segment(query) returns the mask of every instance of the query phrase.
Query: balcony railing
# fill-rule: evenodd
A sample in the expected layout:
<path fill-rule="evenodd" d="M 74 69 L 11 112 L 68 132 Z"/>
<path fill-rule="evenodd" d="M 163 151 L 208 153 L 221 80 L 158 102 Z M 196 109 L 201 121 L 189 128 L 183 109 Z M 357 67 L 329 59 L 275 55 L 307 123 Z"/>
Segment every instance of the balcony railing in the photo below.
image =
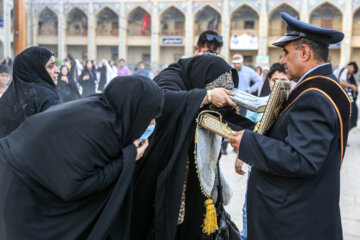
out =
<path fill-rule="evenodd" d="M 66 32 L 67 35 L 70 36 L 87 36 L 88 34 L 88 30 L 86 29 L 68 29 Z"/>
<path fill-rule="evenodd" d="M 112 36 L 116 37 L 119 36 L 119 29 L 109 29 L 99 28 L 101 29 L 96 29 L 96 35 L 99 36 Z"/>
<path fill-rule="evenodd" d="M 183 29 L 170 29 L 166 30 L 162 30 L 161 32 L 161 35 L 166 36 L 185 36 L 185 30 Z"/>
<path fill-rule="evenodd" d="M 50 29 L 38 29 L 38 35 L 51 36 L 55 36 L 53 35 L 57 36 L 58 35 L 57 30 L 58 29 L 54 29 L 48 28 Z"/>

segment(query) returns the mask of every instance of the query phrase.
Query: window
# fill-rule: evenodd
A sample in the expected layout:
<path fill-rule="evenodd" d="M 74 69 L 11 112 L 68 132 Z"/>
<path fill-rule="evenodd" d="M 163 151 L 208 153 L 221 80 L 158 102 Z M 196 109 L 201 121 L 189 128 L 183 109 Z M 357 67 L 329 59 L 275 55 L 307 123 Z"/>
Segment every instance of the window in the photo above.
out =
<path fill-rule="evenodd" d="M 254 29 L 255 28 L 255 24 L 254 21 L 245 21 L 244 24 L 244 29 Z"/>
<path fill-rule="evenodd" d="M 251 66 L 253 63 L 253 56 L 244 56 L 246 55 L 243 56 L 244 60 L 244 64 L 248 66 Z"/>

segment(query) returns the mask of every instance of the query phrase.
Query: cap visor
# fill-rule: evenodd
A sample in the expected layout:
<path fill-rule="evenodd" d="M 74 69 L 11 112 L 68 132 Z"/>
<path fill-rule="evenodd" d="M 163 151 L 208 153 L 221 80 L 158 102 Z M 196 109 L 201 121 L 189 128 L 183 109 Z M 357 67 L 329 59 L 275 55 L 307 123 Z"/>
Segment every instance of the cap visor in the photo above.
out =
<path fill-rule="evenodd" d="M 273 43 L 271 44 L 273 45 L 280 48 L 283 48 L 287 42 L 293 41 L 302 38 L 299 36 L 285 36 L 281 38 L 280 39 Z"/>

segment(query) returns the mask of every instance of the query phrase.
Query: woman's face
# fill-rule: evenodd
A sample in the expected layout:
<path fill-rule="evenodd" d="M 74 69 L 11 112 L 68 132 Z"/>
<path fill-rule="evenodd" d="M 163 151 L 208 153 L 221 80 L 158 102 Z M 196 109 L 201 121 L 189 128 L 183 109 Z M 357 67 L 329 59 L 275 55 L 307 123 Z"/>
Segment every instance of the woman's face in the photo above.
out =
<path fill-rule="evenodd" d="M 68 70 L 67 67 L 62 67 L 61 69 L 61 73 L 64 77 L 65 76 L 68 74 Z"/>
<path fill-rule="evenodd" d="M 272 90 L 275 84 L 276 80 L 288 81 L 287 75 L 284 73 L 277 71 L 275 72 L 274 72 L 269 80 L 270 91 L 271 90 Z"/>
<path fill-rule="evenodd" d="M 45 70 L 46 69 L 49 75 L 53 81 L 55 85 L 57 84 L 57 80 L 59 72 L 60 72 L 57 66 L 56 65 L 55 61 L 55 57 L 53 56 L 52 55 L 45 66 Z"/>
<path fill-rule="evenodd" d="M 92 64 L 90 60 L 89 63 L 88 61 L 86 65 L 88 69 L 92 68 Z"/>

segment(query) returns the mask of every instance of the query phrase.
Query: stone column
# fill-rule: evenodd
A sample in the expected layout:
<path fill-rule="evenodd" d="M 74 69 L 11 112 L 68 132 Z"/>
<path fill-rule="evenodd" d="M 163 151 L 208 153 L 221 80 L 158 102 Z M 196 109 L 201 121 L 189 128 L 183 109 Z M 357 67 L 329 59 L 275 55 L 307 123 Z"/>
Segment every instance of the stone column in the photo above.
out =
<path fill-rule="evenodd" d="M 222 6 L 222 22 L 221 20 L 222 28 L 222 35 L 224 40 L 223 45 L 223 47 L 221 51 L 222 57 L 227 61 L 229 60 L 229 56 L 230 50 L 229 51 L 230 32 L 230 28 L 229 23 L 230 19 L 229 12 L 229 4 L 228 0 L 224 0 Z"/>
<path fill-rule="evenodd" d="M 159 62 L 159 54 L 160 50 L 159 37 L 159 29 L 158 24 L 159 20 L 158 15 L 158 1 L 156 0 L 154 0 L 152 4 L 151 25 L 151 65 L 152 71 L 156 70 L 157 65 Z"/>
<path fill-rule="evenodd" d="M 13 54 L 13 52 L 11 52 L 11 37 L 9 37 L 13 34 L 11 31 L 11 20 L 12 22 L 11 15 L 11 10 L 13 7 L 13 1 L 5 1 L 4 4 L 4 32 L 6 33 L 4 39 L 4 57 L 11 57 Z"/>
<path fill-rule="evenodd" d="M 91 1 L 89 4 L 88 23 L 88 59 L 95 60 L 96 60 L 96 53 L 95 36 L 95 26 L 94 21 L 95 21 L 93 4 Z"/>
<path fill-rule="evenodd" d="M 58 55 L 57 57 L 62 61 L 65 57 L 65 36 L 66 26 L 65 22 L 64 9 L 63 2 L 59 2 L 58 5 L 59 10 L 58 19 Z"/>
<path fill-rule="evenodd" d="M 120 6 L 119 25 L 119 39 L 118 54 L 119 58 L 125 58 L 123 59 L 127 60 L 127 39 L 126 41 L 127 36 L 127 32 L 126 30 L 128 26 L 127 27 L 127 23 L 125 13 L 125 3 L 123 2 L 122 1 Z"/>
<path fill-rule="evenodd" d="M 301 21 L 308 23 L 310 22 L 309 15 L 309 5 L 308 0 L 302 0 L 300 15 L 300 17 L 299 15 Z"/>
<path fill-rule="evenodd" d="M 345 35 L 343 42 L 342 40 L 340 59 L 340 66 L 342 66 L 346 65 L 349 61 L 351 56 L 350 57 L 351 49 L 352 29 L 352 21 L 353 17 L 352 10 L 352 1 L 345 1 L 345 9 L 343 17 L 343 25 L 342 30 Z"/>
<path fill-rule="evenodd" d="M 192 9 L 193 4 L 192 0 L 189 0 L 187 3 L 186 12 L 186 16 L 185 37 L 184 41 L 185 45 L 185 55 L 189 57 L 191 57 L 193 54 L 194 49 L 193 48 L 193 42 L 194 38 L 193 33 L 194 33 L 193 26 L 193 14 Z"/>
<path fill-rule="evenodd" d="M 259 20 L 259 44 L 257 60 L 257 64 L 262 65 L 264 66 L 269 65 L 268 46 L 267 47 L 268 41 L 267 37 L 268 35 L 268 19 L 267 4 L 267 0 L 261 0 L 261 6 Z"/>

